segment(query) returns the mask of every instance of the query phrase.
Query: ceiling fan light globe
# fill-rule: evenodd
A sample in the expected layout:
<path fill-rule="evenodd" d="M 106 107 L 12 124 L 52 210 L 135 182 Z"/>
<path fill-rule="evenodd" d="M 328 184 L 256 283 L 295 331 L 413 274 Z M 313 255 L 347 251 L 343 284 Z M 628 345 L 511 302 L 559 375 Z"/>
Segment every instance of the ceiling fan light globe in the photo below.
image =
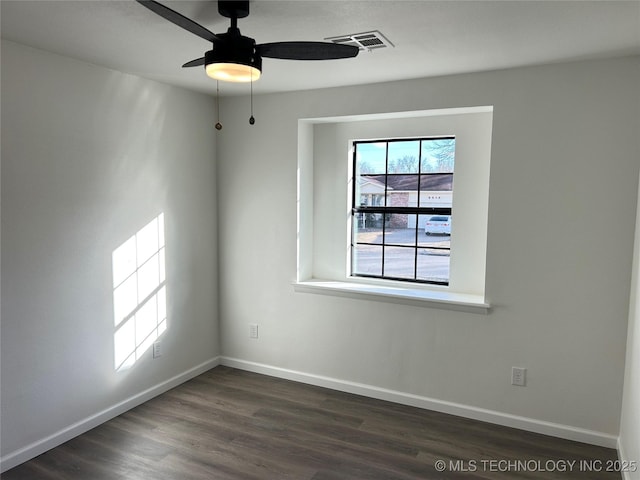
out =
<path fill-rule="evenodd" d="M 253 66 L 238 63 L 224 62 L 206 64 L 205 70 L 207 75 L 212 78 L 220 81 L 237 82 L 249 82 L 258 80 L 261 75 L 261 71 L 257 68 Z"/>

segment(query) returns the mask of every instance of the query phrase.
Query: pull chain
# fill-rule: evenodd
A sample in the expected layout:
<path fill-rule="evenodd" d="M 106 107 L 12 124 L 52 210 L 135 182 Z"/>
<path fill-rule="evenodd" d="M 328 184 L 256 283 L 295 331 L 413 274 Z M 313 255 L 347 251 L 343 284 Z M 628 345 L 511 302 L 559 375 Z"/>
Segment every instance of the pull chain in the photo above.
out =
<path fill-rule="evenodd" d="M 219 110 L 220 106 L 219 87 L 219 83 L 220 82 L 216 81 L 216 110 L 217 122 L 215 125 L 215 127 L 218 131 L 222 129 L 222 125 L 220 122 L 220 112 Z"/>
<path fill-rule="evenodd" d="M 255 119 L 253 115 L 253 70 L 251 74 L 250 95 L 250 105 L 251 115 L 249 121 L 250 125 L 254 125 L 255 123 Z"/>

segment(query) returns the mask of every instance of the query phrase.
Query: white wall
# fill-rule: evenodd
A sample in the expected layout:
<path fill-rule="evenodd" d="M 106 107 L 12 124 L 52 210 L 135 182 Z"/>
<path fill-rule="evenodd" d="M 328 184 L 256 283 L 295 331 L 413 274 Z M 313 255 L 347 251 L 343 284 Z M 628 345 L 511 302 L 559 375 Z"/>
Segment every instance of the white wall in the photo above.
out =
<path fill-rule="evenodd" d="M 219 136 L 218 160 L 221 343 L 224 357 L 401 392 L 527 418 L 589 433 L 609 444 L 617 437 L 620 419 L 639 165 L 636 139 L 640 123 L 636 102 L 640 73 L 638 57 L 601 61 L 583 62 L 355 87 L 267 95 L 254 98 L 255 126 L 248 125 L 249 105 L 248 98 L 225 98 L 220 109 L 224 128 Z M 494 309 L 485 315 L 293 292 L 292 282 L 296 279 L 296 180 L 298 118 L 494 105 L 488 237 L 486 294 Z M 528 368 L 528 384 L 525 388 L 510 386 L 510 372 L 513 365 Z M 248 323 L 260 323 L 260 339 L 249 339 Z"/>
<path fill-rule="evenodd" d="M 640 436 L 640 371 L 640 285 L 639 281 L 640 269 L 640 197 L 639 195 L 636 225 L 636 230 L 631 289 L 626 361 L 625 380 L 620 428 L 619 449 L 623 460 L 635 461 L 636 469 L 631 468 L 626 477 L 627 480 L 640 479 Z M 636 137 L 637 154 L 640 159 L 640 135 Z"/>
<path fill-rule="evenodd" d="M 215 160 L 214 107 L 209 97 L 2 41 L 2 328 L 1 332 L 2 394 L 2 457 L 11 464 L 39 448 L 31 446 L 101 412 L 115 412 L 110 409 L 195 368 L 218 356 Z M 130 371 L 114 372 L 114 335 L 111 252 L 161 212 L 165 212 L 168 328 L 162 339 L 163 357 L 153 360 L 149 351 Z"/>

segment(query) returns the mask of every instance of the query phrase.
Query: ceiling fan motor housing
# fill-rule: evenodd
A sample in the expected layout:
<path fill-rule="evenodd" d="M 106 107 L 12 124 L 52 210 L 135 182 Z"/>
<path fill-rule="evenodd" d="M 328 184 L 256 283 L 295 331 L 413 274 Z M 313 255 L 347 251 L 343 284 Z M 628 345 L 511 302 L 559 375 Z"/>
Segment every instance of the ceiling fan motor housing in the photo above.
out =
<path fill-rule="evenodd" d="M 213 50 L 205 52 L 205 66 L 214 63 L 233 63 L 246 65 L 254 67 L 262 72 L 262 58 L 256 51 L 256 47 L 255 40 L 249 37 L 233 34 L 221 34 L 221 42 L 215 42 Z"/>

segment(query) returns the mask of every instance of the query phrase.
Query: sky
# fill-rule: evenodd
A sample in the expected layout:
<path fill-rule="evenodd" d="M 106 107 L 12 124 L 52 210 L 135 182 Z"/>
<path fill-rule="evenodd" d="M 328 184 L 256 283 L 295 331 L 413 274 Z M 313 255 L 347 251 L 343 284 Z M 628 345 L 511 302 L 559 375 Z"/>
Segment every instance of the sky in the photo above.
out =
<path fill-rule="evenodd" d="M 409 141 L 376 142 L 356 143 L 356 159 L 358 166 L 366 164 L 368 168 L 366 168 L 367 173 L 371 173 L 384 174 L 386 163 L 386 148 L 388 143 L 389 153 L 389 163 L 394 162 L 405 157 L 412 157 L 416 159 L 420 158 L 420 140 L 407 140 Z M 436 141 L 422 141 L 422 158 L 426 160 L 428 164 L 435 166 L 436 161 L 433 155 L 436 149 Z M 417 170 L 412 172 L 407 171 L 404 173 L 418 173 Z"/>

